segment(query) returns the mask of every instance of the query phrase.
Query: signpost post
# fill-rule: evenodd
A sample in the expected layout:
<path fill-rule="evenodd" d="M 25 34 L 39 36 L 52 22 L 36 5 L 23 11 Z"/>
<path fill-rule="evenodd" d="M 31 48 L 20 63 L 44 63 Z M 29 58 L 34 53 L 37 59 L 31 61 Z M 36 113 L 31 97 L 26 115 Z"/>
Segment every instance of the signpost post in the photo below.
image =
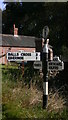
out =
<path fill-rule="evenodd" d="M 43 34 L 44 44 L 42 54 L 42 64 L 43 78 L 43 109 L 47 108 L 48 98 L 48 47 L 49 39 L 47 39 L 47 38 L 49 31 L 48 25 L 47 27 L 46 25 L 43 29 Z"/>
<path fill-rule="evenodd" d="M 47 40 L 46 43 L 44 46 L 42 56 L 42 65 L 43 79 L 43 109 L 47 108 L 48 98 L 48 66 L 47 68 L 48 64 L 48 50 L 47 43 L 48 45 L 47 41 L 48 42 Z M 44 49 L 45 49 L 45 50 L 44 51 Z"/>

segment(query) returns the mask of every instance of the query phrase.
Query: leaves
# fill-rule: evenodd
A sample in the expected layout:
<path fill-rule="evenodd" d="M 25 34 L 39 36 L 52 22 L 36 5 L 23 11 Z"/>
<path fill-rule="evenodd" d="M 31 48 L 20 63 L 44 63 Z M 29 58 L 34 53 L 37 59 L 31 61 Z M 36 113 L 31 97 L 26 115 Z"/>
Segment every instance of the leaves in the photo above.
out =
<path fill-rule="evenodd" d="M 8 2 L 10 3 L 6 3 L 6 10 L 3 11 L 3 33 L 9 34 L 13 34 L 13 24 L 15 23 L 19 30 L 19 34 L 22 35 L 22 34 L 27 36 L 31 36 L 42 37 L 42 31 L 44 26 L 46 25 L 48 26 L 50 30 L 49 34 L 50 40 L 50 44 L 54 46 L 54 49 L 56 54 L 60 54 L 60 50 L 62 46 L 62 45 L 66 45 L 67 47 L 67 41 L 66 34 L 67 36 L 66 30 L 67 32 L 66 28 L 67 24 L 67 16 L 68 4 L 63 2 L 64 3 L 56 2 L 58 3 L 54 2 L 50 3 L 46 2 L 34 3 L 36 2 L 12 2 L 14 3 Z M 56 48 L 57 46 L 57 50 Z"/>

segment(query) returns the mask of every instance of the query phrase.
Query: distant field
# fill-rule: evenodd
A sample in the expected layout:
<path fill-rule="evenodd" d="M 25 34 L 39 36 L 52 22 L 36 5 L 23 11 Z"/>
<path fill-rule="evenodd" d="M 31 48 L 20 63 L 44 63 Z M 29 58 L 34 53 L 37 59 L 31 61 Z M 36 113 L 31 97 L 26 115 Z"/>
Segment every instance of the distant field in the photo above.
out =
<path fill-rule="evenodd" d="M 48 120 L 52 119 L 57 120 L 68 120 L 68 110 L 65 105 L 65 100 L 60 94 L 60 97 L 58 92 L 57 90 L 54 95 L 54 92 L 53 95 L 51 90 L 49 93 L 48 107 L 47 110 L 43 110 L 42 107 L 42 87 L 40 90 L 40 83 L 41 85 L 40 78 L 38 76 L 38 75 L 34 77 L 32 77 L 34 81 L 33 82 L 31 87 L 29 88 L 28 82 L 29 83 L 30 76 L 28 76 L 28 78 L 23 77 L 22 74 L 22 70 L 17 68 L 19 67 L 17 66 L 13 66 L 7 65 L 9 66 L 2 65 L 4 66 L 0 65 L 0 67 L 2 70 L 2 102 L 3 100 L 2 105 L 3 109 L 2 110 L 3 116 L 3 120 L 9 120 L 7 119 L 11 118 L 15 120 L 17 118 L 45 118 L 47 120 L 48 118 Z M 28 68 L 25 68 L 25 71 L 27 75 L 29 75 L 29 71 L 30 72 Z M 27 73 L 26 71 L 27 69 Z M 32 72 L 31 74 L 33 74 Z M 38 81 L 39 80 L 39 83 Z"/>

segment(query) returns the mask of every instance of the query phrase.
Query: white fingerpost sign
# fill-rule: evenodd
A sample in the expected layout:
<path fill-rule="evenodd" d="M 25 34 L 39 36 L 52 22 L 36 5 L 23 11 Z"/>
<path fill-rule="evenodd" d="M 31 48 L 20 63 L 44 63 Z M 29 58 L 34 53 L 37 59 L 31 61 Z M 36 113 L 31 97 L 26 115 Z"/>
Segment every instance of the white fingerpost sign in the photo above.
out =
<path fill-rule="evenodd" d="M 40 61 L 40 52 L 8 52 L 7 55 L 7 60 L 10 61 Z"/>
<path fill-rule="evenodd" d="M 60 60 L 59 57 L 54 57 L 52 61 L 48 61 L 48 71 L 62 71 L 64 69 L 64 65 L 63 61 Z"/>
<path fill-rule="evenodd" d="M 35 61 L 33 65 L 34 69 L 42 69 L 42 61 Z"/>

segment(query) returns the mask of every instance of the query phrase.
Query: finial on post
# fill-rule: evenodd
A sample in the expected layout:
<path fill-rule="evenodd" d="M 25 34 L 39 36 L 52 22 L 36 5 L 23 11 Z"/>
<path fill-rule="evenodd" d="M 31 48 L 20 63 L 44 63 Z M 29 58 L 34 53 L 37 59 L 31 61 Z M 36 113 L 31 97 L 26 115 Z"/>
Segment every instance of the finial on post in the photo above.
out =
<path fill-rule="evenodd" d="M 45 40 L 44 42 L 45 44 L 49 33 L 49 27 L 48 26 L 44 26 L 42 36 L 44 39 Z"/>

